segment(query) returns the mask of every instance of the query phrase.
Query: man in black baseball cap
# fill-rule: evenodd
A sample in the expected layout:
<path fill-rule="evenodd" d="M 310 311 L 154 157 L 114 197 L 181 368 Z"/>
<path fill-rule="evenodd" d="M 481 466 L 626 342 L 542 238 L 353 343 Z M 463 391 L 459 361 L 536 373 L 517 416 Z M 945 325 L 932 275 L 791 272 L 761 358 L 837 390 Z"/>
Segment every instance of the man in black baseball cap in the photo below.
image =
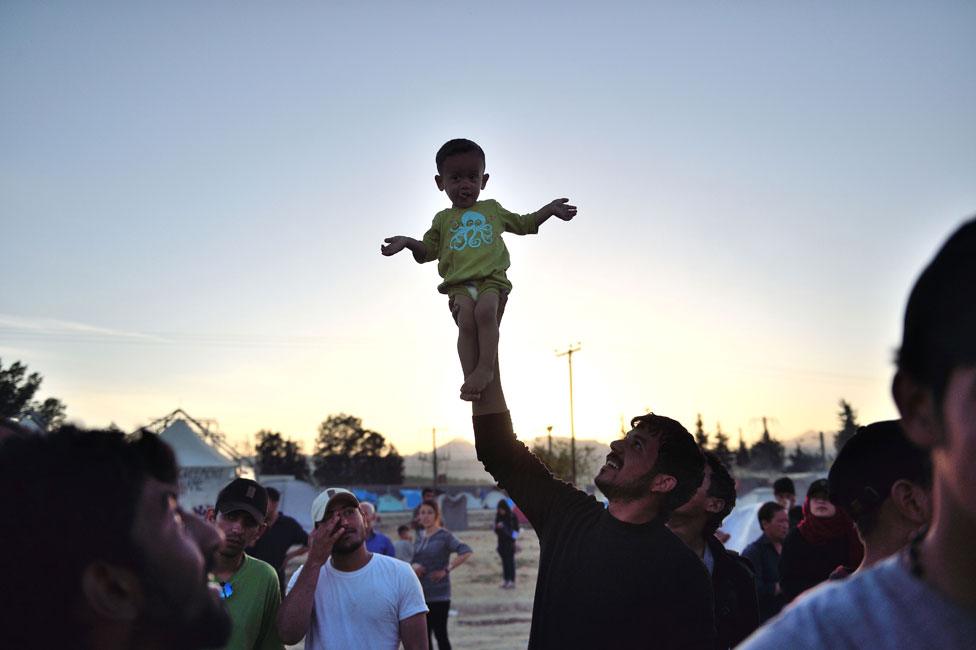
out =
<path fill-rule="evenodd" d="M 214 509 L 207 516 L 224 533 L 224 540 L 218 552 L 214 575 L 219 582 L 224 603 L 233 623 L 231 639 L 225 648 L 236 650 L 282 650 L 284 646 L 278 635 L 275 623 L 281 599 L 277 573 L 269 564 L 245 554 L 245 549 L 252 545 L 264 531 L 268 504 L 267 490 L 252 479 L 239 478 L 232 481 L 219 492 Z"/>
<path fill-rule="evenodd" d="M 862 427 L 842 448 L 828 475 L 832 501 L 853 519 L 865 548 L 864 556 L 858 572 L 901 550 L 919 530 L 928 524 L 931 516 L 931 496 L 932 470 L 929 454 L 908 440 L 898 420 L 878 422 Z"/>

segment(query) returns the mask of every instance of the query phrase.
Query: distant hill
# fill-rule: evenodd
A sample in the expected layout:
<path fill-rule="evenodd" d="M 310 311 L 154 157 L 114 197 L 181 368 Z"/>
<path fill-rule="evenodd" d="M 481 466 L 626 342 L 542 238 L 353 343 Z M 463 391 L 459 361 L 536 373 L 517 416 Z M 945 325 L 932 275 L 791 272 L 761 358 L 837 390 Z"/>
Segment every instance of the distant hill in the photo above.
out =
<path fill-rule="evenodd" d="M 456 438 L 438 447 L 438 472 L 445 475 L 451 480 L 459 480 L 475 483 L 494 484 L 492 477 L 485 471 L 481 463 L 477 459 L 474 443 L 461 438 Z M 430 452 L 418 452 L 404 457 L 404 475 L 410 477 L 432 477 L 433 472 Z M 591 440 L 577 440 L 577 450 L 580 455 L 583 449 L 592 448 L 594 461 L 599 461 L 594 468 L 579 467 L 578 471 L 581 478 L 586 477 L 587 483 L 591 480 L 609 449 L 609 444 Z M 530 448 L 537 444 L 546 445 L 546 436 L 525 441 Z M 562 440 L 569 442 L 569 438 L 561 438 L 553 436 L 553 441 Z"/>
<path fill-rule="evenodd" d="M 805 432 L 789 438 L 783 438 L 779 440 L 784 445 L 788 452 L 793 450 L 797 443 L 808 453 L 820 454 L 820 446 L 819 431 L 809 430 Z M 834 432 L 824 432 L 824 442 L 828 456 L 832 455 L 833 447 L 833 440 Z"/>

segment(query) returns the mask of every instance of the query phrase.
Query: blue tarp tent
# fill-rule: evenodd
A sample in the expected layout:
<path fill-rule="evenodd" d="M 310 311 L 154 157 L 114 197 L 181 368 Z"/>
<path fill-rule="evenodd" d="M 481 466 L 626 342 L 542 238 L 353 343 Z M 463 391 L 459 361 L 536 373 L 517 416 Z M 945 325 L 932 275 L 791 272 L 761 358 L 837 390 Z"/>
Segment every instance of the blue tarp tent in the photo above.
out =
<path fill-rule="evenodd" d="M 406 508 L 411 510 L 420 504 L 422 495 L 421 490 L 417 489 L 401 489 L 400 491 Z"/>
<path fill-rule="evenodd" d="M 364 502 L 367 501 L 375 505 L 377 504 L 379 498 L 377 494 L 364 489 L 354 488 L 351 490 L 360 502 Z"/>
<path fill-rule="evenodd" d="M 400 512 L 406 509 L 402 501 L 391 495 L 387 494 L 379 497 L 377 504 L 377 511 L 381 513 L 386 512 Z"/>

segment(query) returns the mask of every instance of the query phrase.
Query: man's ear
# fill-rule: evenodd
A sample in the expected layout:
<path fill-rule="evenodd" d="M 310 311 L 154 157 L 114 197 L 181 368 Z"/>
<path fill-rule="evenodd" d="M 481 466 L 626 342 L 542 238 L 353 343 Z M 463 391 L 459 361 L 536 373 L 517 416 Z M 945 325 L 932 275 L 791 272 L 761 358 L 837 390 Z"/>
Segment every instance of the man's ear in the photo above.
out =
<path fill-rule="evenodd" d="M 705 503 L 705 510 L 710 513 L 716 514 L 722 511 L 725 506 L 725 500 L 717 497 L 713 497 L 709 496 Z"/>
<path fill-rule="evenodd" d="M 900 479 L 894 483 L 890 491 L 889 496 L 894 506 L 902 515 L 918 527 L 926 525 L 931 521 L 931 494 L 922 487 L 908 480 Z"/>
<path fill-rule="evenodd" d="M 923 449 L 931 449 L 940 443 L 942 437 L 932 391 L 921 385 L 905 371 L 898 371 L 893 379 L 892 388 L 892 393 L 901 416 L 901 422 L 907 436 L 910 440 Z"/>
<path fill-rule="evenodd" d="M 83 570 L 81 584 L 82 592 L 86 602 L 94 613 L 101 618 L 112 620 L 131 621 L 137 618 L 142 609 L 144 598 L 141 584 L 138 578 L 131 570 L 100 561 L 90 564 Z"/>
<path fill-rule="evenodd" d="M 252 546 L 266 533 L 269 528 L 267 522 L 262 522 L 258 527 L 257 533 L 254 540 L 251 545 Z"/>
<path fill-rule="evenodd" d="M 440 191 L 444 191 L 444 186 L 442 177 L 438 174 L 434 176 L 435 183 L 438 188 Z"/>
<path fill-rule="evenodd" d="M 211 507 L 207 509 L 205 518 L 209 523 L 214 524 L 216 521 L 216 513 L 215 508 Z"/>
<path fill-rule="evenodd" d="M 673 476 L 665 474 L 657 474 L 652 478 L 651 491 L 653 493 L 667 493 L 672 491 L 677 485 L 677 479 Z"/>
<path fill-rule="evenodd" d="M 487 173 L 483 175 L 481 186 L 481 190 L 485 189 L 486 186 L 489 179 L 489 175 Z"/>

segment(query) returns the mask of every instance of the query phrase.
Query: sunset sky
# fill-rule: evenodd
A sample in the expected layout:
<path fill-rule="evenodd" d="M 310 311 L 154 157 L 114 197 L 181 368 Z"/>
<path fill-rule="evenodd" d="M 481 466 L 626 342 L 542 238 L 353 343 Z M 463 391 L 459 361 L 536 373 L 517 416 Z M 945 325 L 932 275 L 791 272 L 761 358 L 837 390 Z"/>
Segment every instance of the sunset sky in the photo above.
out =
<path fill-rule="evenodd" d="M 500 335 L 503 382 L 518 432 L 526 438 L 569 431 L 567 362 L 554 352 L 579 340 L 583 350 L 573 357 L 577 436 L 610 441 L 622 421 L 649 408 L 691 425 L 700 411 L 707 426 L 755 440 L 764 414 L 784 439 L 812 429 L 836 430 L 839 398 L 850 400 L 864 422 L 896 415 L 888 391 L 902 312 L 910 284 L 947 234 L 976 208 L 976 4 L 969 2 L 632 2 L 380 2 L 210 3 L 3 2 L 0 12 L 0 360 L 20 360 L 45 377 L 41 393 L 63 399 L 70 417 L 90 426 L 136 427 L 179 407 L 199 418 L 212 418 L 235 444 L 268 427 L 310 445 L 317 425 L 331 413 L 354 413 L 406 453 L 428 447 L 433 426 L 440 440 L 471 438 L 469 406 L 456 398 L 462 378 L 455 350 L 456 331 L 433 264 L 419 266 L 406 254 L 384 259 L 378 245 L 390 234 L 420 236 L 447 201 L 433 183 L 435 150 L 447 139 L 467 136 L 484 146 L 491 180 L 482 196 L 524 213 L 564 195 L 580 207 L 576 221 L 545 223 L 537 237 L 508 237 L 514 287 Z"/>

